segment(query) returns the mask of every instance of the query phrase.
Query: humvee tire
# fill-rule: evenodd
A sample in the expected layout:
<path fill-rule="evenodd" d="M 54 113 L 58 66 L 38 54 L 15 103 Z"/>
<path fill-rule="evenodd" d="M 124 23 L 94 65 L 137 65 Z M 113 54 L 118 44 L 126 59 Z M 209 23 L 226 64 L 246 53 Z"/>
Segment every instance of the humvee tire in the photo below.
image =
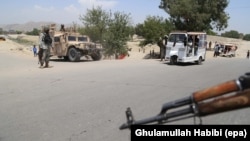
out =
<path fill-rule="evenodd" d="M 91 56 L 92 60 L 97 61 L 101 59 L 102 57 L 101 53 L 98 51 L 99 52 L 92 53 Z"/>
<path fill-rule="evenodd" d="M 68 53 L 68 57 L 69 61 L 74 62 L 80 61 L 80 54 L 77 50 L 77 49 L 73 47 L 69 49 Z"/>

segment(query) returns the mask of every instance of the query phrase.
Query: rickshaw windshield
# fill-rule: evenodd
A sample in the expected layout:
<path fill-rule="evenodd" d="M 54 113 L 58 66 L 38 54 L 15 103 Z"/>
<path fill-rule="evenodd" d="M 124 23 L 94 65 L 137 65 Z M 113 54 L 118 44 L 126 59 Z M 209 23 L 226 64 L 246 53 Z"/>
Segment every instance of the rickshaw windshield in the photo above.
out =
<path fill-rule="evenodd" d="M 168 41 L 171 42 L 184 42 L 185 36 L 185 34 L 171 34 Z"/>

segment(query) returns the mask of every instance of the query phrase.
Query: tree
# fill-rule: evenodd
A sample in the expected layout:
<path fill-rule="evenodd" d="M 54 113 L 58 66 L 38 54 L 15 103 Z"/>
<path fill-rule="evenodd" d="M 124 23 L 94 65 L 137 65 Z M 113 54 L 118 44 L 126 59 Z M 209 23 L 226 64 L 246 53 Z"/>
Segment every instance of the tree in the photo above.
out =
<path fill-rule="evenodd" d="M 17 30 L 14 32 L 17 34 L 22 34 L 24 32 Z"/>
<path fill-rule="evenodd" d="M 133 25 L 129 25 L 128 29 L 129 31 L 130 41 L 132 39 L 134 34 L 135 34 L 135 27 Z"/>
<path fill-rule="evenodd" d="M 160 8 L 166 11 L 170 16 L 170 18 L 173 22 L 178 30 L 195 31 L 206 31 L 215 28 L 220 31 L 227 27 L 228 26 L 227 22 L 229 18 L 229 15 L 225 12 L 225 8 L 228 6 L 229 0 L 161 0 L 161 3 L 159 7 Z"/>
<path fill-rule="evenodd" d="M 250 34 L 246 34 L 245 36 L 244 34 L 243 40 L 250 41 Z"/>
<path fill-rule="evenodd" d="M 221 34 L 222 37 L 234 38 L 239 39 L 241 35 L 240 34 L 238 31 L 232 30 Z"/>
<path fill-rule="evenodd" d="M 141 46 L 144 46 L 148 44 L 153 44 L 158 43 L 159 39 L 160 38 L 161 38 L 165 35 L 169 34 L 172 29 L 174 28 L 170 21 L 167 20 L 162 17 L 158 16 L 148 16 L 144 22 L 142 30 L 142 36 L 143 36 L 145 40 L 140 43 Z"/>
<path fill-rule="evenodd" d="M 141 32 L 141 33 L 144 38 L 144 39 L 141 43 L 140 41 L 140 46 L 142 46 L 142 47 L 148 44 L 155 44 L 155 43 L 160 47 L 160 51 L 161 59 L 163 58 L 165 51 L 165 44 L 164 46 L 163 41 L 164 35 L 165 35 L 169 34 L 174 28 L 173 24 L 168 20 L 163 18 L 164 17 L 156 16 L 148 16 L 144 22 L 144 24 L 143 25 L 139 25 L 137 26 L 137 30 Z"/>
<path fill-rule="evenodd" d="M 127 14 L 119 12 L 115 12 L 112 19 L 110 19 L 110 21 L 108 25 L 108 29 L 104 36 L 104 40 L 103 44 L 106 55 L 111 55 L 115 54 L 117 58 L 117 56 L 123 54 L 123 55 L 127 55 L 128 51 L 127 46 L 127 41 L 129 40 L 129 36 L 131 33 L 130 19 L 131 19 L 129 14 Z"/>
<path fill-rule="evenodd" d="M 206 31 L 207 35 L 211 35 L 215 36 L 219 34 L 211 30 L 208 30 Z"/>
<path fill-rule="evenodd" d="M 85 27 L 85 33 L 90 36 L 90 38 L 94 41 L 98 41 L 102 42 L 103 40 L 103 35 L 107 29 L 110 18 L 110 13 L 104 10 L 99 6 L 97 8 L 87 9 L 87 11 L 85 15 L 81 15 L 80 18 L 80 19 Z"/>
<path fill-rule="evenodd" d="M 102 44 L 104 48 L 104 52 L 106 55 L 110 55 L 127 54 L 127 51 L 126 44 L 129 39 L 129 35 L 133 34 L 133 29 L 131 25 L 130 24 L 130 15 L 119 12 L 115 12 L 114 14 L 110 11 L 108 12 L 99 7 L 90 9 L 88 9 L 86 14 L 81 16 L 80 17 L 80 21 L 81 20 L 85 27 L 79 29 L 81 33 L 88 34 L 93 41 L 98 41 Z"/>
<path fill-rule="evenodd" d="M 39 35 L 40 32 L 41 31 L 36 28 L 33 28 L 33 30 L 29 32 L 26 32 L 27 35 L 37 35 L 35 36 Z"/>
<path fill-rule="evenodd" d="M 136 25 L 135 28 L 135 34 L 137 34 L 139 36 L 143 36 L 143 24 L 140 23 Z"/>

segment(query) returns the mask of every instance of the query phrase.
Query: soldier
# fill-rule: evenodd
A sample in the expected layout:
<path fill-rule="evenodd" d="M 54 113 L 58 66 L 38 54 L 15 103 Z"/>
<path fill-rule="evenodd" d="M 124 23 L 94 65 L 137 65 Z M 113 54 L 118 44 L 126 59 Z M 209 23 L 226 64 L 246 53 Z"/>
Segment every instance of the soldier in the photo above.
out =
<path fill-rule="evenodd" d="M 43 31 L 40 35 L 39 42 L 39 52 L 40 52 L 39 54 L 40 68 L 43 68 L 44 62 L 45 64 L 44 68 L 48 68 L 49 66 L 50 55 L 50 51 L 52 40 L 50 36 L 49 35 L 49 27 L 45 27 L 44 26 Z"/>
<path fill-rule="evenodd" d="M 157 44 L 160 48 L 160 57 L 161 61 L 163 61 L 164 55 L 164 51 L 165 45 L 163 44 L 163 40 L 162 36 L 161 36 L 158 41 Z"/>

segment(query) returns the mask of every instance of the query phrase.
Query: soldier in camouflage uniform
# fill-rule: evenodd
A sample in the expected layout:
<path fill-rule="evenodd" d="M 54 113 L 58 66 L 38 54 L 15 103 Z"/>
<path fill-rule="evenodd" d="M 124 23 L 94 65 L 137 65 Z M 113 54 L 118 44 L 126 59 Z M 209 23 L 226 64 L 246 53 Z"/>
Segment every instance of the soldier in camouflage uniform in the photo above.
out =
<path fill-rule="evenodd" d="M 45 34 L 49 34 L 49 27 L 45 27 L 44 26 L 43 31 L 40 35 L 39 40 L 39 58 L 40 66 L 42 69 L 45 62 L 45 64 L 44 68 L 48 68 L 49 67 L 50 53 L 51 44 L 46 44 L 43 39 L 44 39 L 45 35 Z"/>

